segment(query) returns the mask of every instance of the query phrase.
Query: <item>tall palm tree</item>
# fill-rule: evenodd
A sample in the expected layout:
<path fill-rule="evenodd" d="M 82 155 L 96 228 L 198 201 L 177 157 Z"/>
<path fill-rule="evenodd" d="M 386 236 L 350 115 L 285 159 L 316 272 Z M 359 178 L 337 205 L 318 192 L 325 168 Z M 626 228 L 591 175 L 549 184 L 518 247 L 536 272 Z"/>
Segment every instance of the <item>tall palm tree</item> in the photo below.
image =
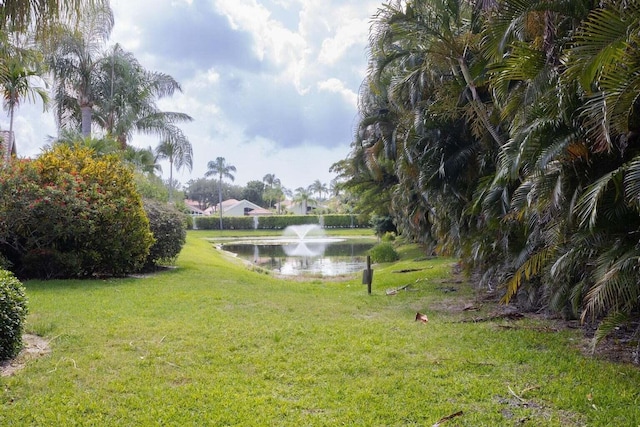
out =
<path fill-rule="evenodd" d="M 99 65 L 105 43 L 109 37 L 114 24 L 113 13 L 109 7 L 89 8 L 83 11 L 78 27 L 62 27 L 60 35 L 53 44 L 52 51 L 49 55 L 49 65 L 54 77 L 54 99 L 56 111 L 56 118 L 59 129 L 79 127 L 84 137 L 90 137 L 93 117 L 93 109 L 97 96 L 96 88 L 99 78 Z"/>
<path fill-rule="evenodd" d="M 280 187 L 281 183 L 280 179 L 274 174 L 269 173 L 264 176 L 262 180 L 269 188 L 265 188 L 265 195 L 267 199 L 269 204 L 269 209 L 271 206 L 273 201 L 278 197 L 278 193 L 277 189 Z"/>
<path fill-rule="evenodd" d="M 156 156 L 160 159 L 168 159 L 170 164 L 170 175 L 169 182 L 173 184 L 173 168 L 175 164 L 176 171 L 179 171 L 185 165 L 191 172 L 193 165 L 193 152 L 191 143 L 184 137 L 177 139 L 165 140 L 158 145 L 155 150 Z M 173 202 L 173 185 L 170 185 L 169 192 L 169 202 Z"/>
<path fill-rule="evenodd" d="M 272 188 L 280 184 L 281 180 L 275 176 L 277 175 L 273 174 L 270 173 L 263 176 L 262 181 L 267 185 Z"/>
<path fill-rule="evenodd" d="M 180 84 L 172 77 L 164 73 L 148 71 L 142 67 L 133 54 L 122 49 L 117 43 L 101 58 L 98 73 L 99 77 L 96 82 L 96 97 L 93 110 L 95 123 L 119 141 L 123 149 L 135 131 L 156 136 L 163 140 L 179 140 L 183 137 L 182 132 L 175 124 L 191 121 L 191 117 L 185 113 L 163 111 L 158 108 L 157 101 L 182 90 Z"/>
<path fill-rule="evenodd" d="M 220 230 L 224 229 L 223 228 L 222 213 L 222 182 L 223 178 L 227 178 L 232 181 L 234 181 L 235 177 L 231 172 L 236 172 L 236 167 L 232 165 L 227 164 L 225 157 L 217 157 L 215 161 L 209 161 L 207 164 L 207 170 L 204 175 L 207 177 L 214 175 L 218 175 L 218 191 L 220 223 Z"/>
<path fill-rule="evenodd" d="M 4 103 L 4 108 L 9 112 L 9 140 L 6 146 L 6 154 L 8 160 L 14 150 L 14 114 L 22 99 L 26 98 L 33 101 L 38 97 L 42 100 L 45 110 L 48 102 L 48 93 L 44 88 L 34 85 L 33 79 L 42 75 L 36 68 L 24 63 L 20 56 L 13 56 L 4 60 L 2 70 L 0 73 L 0 82 Z"/>

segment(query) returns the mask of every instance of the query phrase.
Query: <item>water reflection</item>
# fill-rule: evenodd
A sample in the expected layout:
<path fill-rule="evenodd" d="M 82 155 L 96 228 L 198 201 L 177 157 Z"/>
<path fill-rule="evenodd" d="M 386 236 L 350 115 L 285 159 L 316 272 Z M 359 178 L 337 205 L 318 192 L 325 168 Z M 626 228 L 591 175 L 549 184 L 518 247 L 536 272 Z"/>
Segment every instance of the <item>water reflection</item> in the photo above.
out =
<path fill-rule="evenodd" d="M 337 276 L 361 271 L 366 265 L 366 252 L 372 247 L 374 243 L 352 243 L 342 240 L 319 239 L 317 240 L 309 239 L 304 241 L 296 240 L 284 241 L 246 242 L 238 242 L 222 245 L 223 249 L 230 252 L 263 268 L 271 270 L 280 274 L 293 276 L 306 275 Z"/>

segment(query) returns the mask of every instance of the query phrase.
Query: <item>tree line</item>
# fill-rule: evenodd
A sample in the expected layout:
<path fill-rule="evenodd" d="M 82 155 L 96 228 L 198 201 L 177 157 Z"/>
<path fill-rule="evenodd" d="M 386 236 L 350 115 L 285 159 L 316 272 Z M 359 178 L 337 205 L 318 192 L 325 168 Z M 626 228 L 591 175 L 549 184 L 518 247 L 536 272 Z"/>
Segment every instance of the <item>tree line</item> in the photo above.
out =
<path fill-rule="evenodd" d="M 373 17 L 369 39 L 368 70 L 359 95 L 360 117 L 349 156 L 333 166 L 348 193 L 357 194 L 359 209 L 391 217 L 403 235 L 427 245 L 434 253 L 456 256 L 481 287 L 501 292 L 504 302 L 517 302 L 530 308 L 550 310 L 588 322 L 600 321 L 599 338 L 623 323 L 638 328 L 640 301 L 640 156 L 639 134 L 640 54 L 640 0 L 569 0 L 565 1 L 497 0 L 408 0 L 385 3 Z"/>

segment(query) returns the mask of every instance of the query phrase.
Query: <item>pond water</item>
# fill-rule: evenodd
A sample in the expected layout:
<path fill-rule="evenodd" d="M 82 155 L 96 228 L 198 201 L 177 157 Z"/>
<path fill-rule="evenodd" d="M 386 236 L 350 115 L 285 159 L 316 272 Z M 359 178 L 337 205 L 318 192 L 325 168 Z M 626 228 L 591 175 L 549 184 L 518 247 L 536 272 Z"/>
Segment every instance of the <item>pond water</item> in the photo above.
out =
<path fill-rule="evenodd" d="M 343 239 L 322 239 L 278 239 L 259 241 L 238 241 L 221 245 L 223 250 L 231 252 L 255 265 L 283 275 L 292 276 L 306 275 L 337 276 L 362 271 L 366 266 L 366 253 L 375 243 L 350 242 Z"/>

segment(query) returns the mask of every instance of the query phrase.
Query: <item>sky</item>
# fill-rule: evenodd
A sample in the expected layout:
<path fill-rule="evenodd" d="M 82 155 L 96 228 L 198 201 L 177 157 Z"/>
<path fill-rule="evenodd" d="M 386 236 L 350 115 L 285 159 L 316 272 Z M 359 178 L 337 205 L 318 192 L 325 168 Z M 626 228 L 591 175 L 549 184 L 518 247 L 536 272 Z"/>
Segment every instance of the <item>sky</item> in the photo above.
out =
<path fill-rule="evenodd" d="M 174 171 L 174 178 L 185 184 L 190 180 L 204 177 L 208 162 L 221 157 L 236 168 L 234 184 L 244 186 L 249 180 L 261 181 L 266 174 L 274 174 L 286 188 L 293 190 L 308 186 L 318 179 L 328 186 L 335 175 L 329 171 L 332 164 L 347 157 L 357 121 L 357 94 L 365 76 L 367 64 L 367 46 L 371 18 L 382 5 L 381 0 L 110 0 L 116 21 L 109 45 L 118 43 L 133 54 L 146 69 L 169 74 L 181 84 L 183 92 L 158 101 L 161 110 L 183 112 L 193 117 L 193 122 L 179 125 L 193 146 L 193 170 Z M 25 103 L 17 110 L 14 125 L 19 157 L 36 156 L 56 132 L 52 111 L 43 113 L 41 104 L 30 105 Z M 136 134 L 129 144 L 139 147 L 158 146 L 158 138 Z M 163 163 L 163 179 L 169 178 L 169 164 Z M 2 117 L 0 127 L 8 130 L 8 119 Z"/>

